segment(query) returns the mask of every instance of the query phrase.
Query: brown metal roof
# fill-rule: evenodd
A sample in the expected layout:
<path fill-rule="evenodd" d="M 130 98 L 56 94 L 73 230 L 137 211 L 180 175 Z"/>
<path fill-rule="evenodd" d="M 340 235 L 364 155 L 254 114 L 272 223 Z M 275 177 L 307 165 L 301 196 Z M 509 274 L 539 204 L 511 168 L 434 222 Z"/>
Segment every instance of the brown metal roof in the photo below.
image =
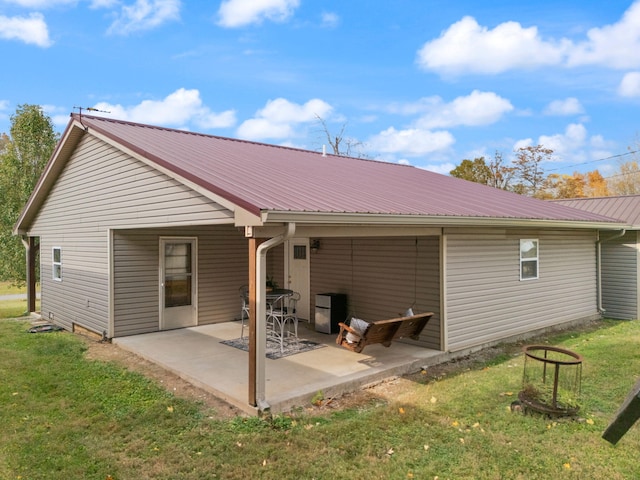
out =
<path fill-rule="evenodd" d="M 83 115 L 80 120 L 89 133 L 96 132 L 241 207 L 255 214 L 266 211 L 437 216 L 548 220 L 552 221 L 607 222 L 611 219 L 596 213 L 566 207 L 557 203 L 546 202 L 409 166 L 377 161 L 322 154 L 317 152 L 245 141 Z M 73 114 L 72 121 L 80 119 L 79 115 Z"/>
<path fill-rule="evenodd" d="M 640 195 L 630 195 L 626 196 L 616 196 L 606 197 L 569 199 L 555 200 L 554 203 L 574 208 L 578 208 L 589 212 L 617 219 L 640 229 Z"/>

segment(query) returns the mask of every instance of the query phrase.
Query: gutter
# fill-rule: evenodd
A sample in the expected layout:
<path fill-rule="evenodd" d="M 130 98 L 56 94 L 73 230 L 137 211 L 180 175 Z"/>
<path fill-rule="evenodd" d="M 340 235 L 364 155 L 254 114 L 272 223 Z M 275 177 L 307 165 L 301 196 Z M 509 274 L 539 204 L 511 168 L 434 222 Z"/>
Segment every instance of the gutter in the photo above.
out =
<path fill-rule="evenodd" d="M 615 235 L 604 240 L 600 239 L 600 233 L 598 230 L 598 238 L 596 242 L 597 256 L 596 255 L 597 278 L 597 309 L 599 314 L 603 316 L 606 312 L 602 305 L 602 275 L 601 252 L 601 243 L 606 242 L 613 240 L 623 237 L 626 233 L 627 230 L 623 228 Z"/>
<path fill-rule="evenodd" d="M 268 250 L 286 241 L 294 235 L 296 227 L 295 223 L 291 222 L 286 225 L 286 230 L 281 235 L 272 238 L 259 245 L 256 252 L 256 363 L 256 372 L 255 376 L 256 388 L 256 401 L 259 411 L 267 411 L 270 407 L 265 398 L 266 384 L 266 305 L 266 255 Z"/>
<path fill-rule="evenodd" d="M 414 214 L 358 213 L 348 212 L 304 212 L 282 211 L 266 211 L 261 214 L 262 224 L 294 222 L 309 225 L 344 224 L 348 225 L 359 224 L 393 226 L 419 226 L 454 227 L 506 227 L 529 228 L 562 228 L 619 230 L 626 223 L 602 220 L 569 220 L 533 218 L 495 217 L 478 217 Z"/>

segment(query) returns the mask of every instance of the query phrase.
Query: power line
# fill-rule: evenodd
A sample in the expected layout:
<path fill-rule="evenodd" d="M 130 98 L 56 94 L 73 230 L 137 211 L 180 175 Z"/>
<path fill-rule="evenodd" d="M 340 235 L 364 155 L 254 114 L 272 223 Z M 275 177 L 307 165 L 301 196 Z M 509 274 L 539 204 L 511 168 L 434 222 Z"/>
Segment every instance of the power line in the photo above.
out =
<path fill-rule="evenodd" d="M 637 171 L 634 171 L 622 173 L 617 174 L 606 177 L 603 177 L 603 179 L 607 180 L 609 179 L 626 176 L 629 175 L 640 175 L 640 170 L 635 170 Z"/>
<path fill-rule="evenodd" d="M 561 168 L 557 168 L 548 170 L 545 169 L 545 173 L 548 172 L 552 172 L 566 169 L 584 165 L 597 162 L 609 160 L 637 153 L 640 153 L 640 149 L 631 151 L 603 158 L 589 161 L 576 164 L 567 166 Z"/>

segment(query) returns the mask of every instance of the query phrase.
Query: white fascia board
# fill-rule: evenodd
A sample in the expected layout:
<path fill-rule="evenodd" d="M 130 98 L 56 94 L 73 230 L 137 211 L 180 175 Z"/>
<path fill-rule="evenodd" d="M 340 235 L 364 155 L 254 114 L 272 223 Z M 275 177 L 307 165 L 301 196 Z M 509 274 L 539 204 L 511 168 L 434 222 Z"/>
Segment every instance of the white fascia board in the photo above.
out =
<path fill-rule="evenodd" d="M 235 226 L 242 227 L 256 227 L 264 225 L 263 218 L 249 212 L 245 209 L 236 205 L 234 212 Z"/>

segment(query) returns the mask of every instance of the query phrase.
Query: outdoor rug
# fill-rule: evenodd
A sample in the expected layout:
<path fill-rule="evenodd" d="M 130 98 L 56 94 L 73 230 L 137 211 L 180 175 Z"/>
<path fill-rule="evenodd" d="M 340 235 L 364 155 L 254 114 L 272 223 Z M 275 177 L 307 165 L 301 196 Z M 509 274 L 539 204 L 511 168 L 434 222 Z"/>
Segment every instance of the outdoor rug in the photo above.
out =
<path fill-rule="evenodd" d="M 278 341 L 267 339 L 266 352 L 266 357 L 270 359 L 276 359 L 324 347 L 327 346 L 322 344 L 308 340 L 300 339 L 297 342 L 293 339 L 287 339 L 284 344 L 284 351 L 281 352 L 280 344 Z M 220 343 L 246 351 L 248 351 L 248 336 L 234 339 L 221 341 Z"/>

